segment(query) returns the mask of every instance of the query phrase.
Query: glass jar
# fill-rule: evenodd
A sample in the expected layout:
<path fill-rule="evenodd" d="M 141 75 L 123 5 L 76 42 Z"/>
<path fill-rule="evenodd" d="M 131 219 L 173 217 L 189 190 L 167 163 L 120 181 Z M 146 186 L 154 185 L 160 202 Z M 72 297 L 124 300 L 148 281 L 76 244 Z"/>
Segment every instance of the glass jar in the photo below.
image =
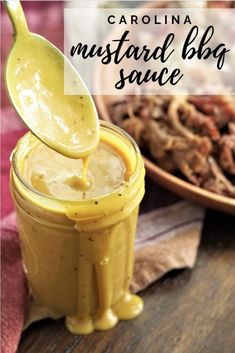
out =
<path fill-rule="evenodd" d="M 138 296 L 130 294 L 129 289 L 133 269 L 134 253 L 134 244 L 139 204 L 144 194 L 144 178 L 145 172 L 142 157 L 136 144 L 130 136 L 120 129 L 109 123 L 101 122 L 101 141 L 112 141 L 112 147 L 124 155 L 127 163 L 131 164 L 132 172 L 129 181 L 120 186 L 117 190 L 107 195 L 88 200 L 75 201 L 59 200 L 36 191 L 24 180 L 21 172 L 23 163 L 29 151 L 40 142 L 30 132 L 23 136 L 19 141 L 12 155 L 11 180 L 11 190 L 16 210 L 24 266 L 30 289 L 37 302 L 47 307 L 56 314 L 64 315 L 66 319 L 66 326 L 74 334 L 85 334 L 91 332 L 95 329 L 104 330 L 111 328 L 117 323 L 118 319 L 131 319 L 138 315 L 143 309 L 143 302 Z"/>

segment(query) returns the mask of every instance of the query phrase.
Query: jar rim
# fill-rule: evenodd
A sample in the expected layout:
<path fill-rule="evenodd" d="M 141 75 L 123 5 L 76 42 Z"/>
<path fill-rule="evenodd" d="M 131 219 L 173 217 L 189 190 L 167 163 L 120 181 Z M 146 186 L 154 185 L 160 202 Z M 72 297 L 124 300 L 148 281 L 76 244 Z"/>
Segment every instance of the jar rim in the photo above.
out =
<path fill-rule="evenodd" d="M 20 182 L 26 189 L 31 191 L 35 195 L 45 200 L 45 199 L 52 202 L 68 203 L 74 205 L 79 203 L 84 205 L 89 203 L 95 200 L 101 201 L 125 190 L 125 185 L 127 184 L 122 185 L 118 188 L 107 194 L 102 195 L 87 199 L 76 200 L 72 200 L 57 198 L 53 196 L 44 194 L 39 191 L 34 189 L 23 177 L 18 168 L 17 163 L 17 156 L 19 152 L 17 145 L 13 151 L 11 157 L 11 161 L 14 172 Z M 135 167 L 132 174 L 129 179 L 128 184 L 134 182 L 138 176 L 140 169 L 141 171 L 140 164 L 142 160 L 141 154 L 138 146 L 134 139 L 125 131 L 119 127 L 110 122 L 105 121 L 101 120 L 100 122 L 101 128 L 108 129 L 106 130 L 111 130 L 123 137 L 127 141 L 129 142 L 134 149 L 136 160 Z M 34 135 L 33 135 L 36 139 L 38 138 Z M 33 133 L 27 132 L 31 134 Z"/>

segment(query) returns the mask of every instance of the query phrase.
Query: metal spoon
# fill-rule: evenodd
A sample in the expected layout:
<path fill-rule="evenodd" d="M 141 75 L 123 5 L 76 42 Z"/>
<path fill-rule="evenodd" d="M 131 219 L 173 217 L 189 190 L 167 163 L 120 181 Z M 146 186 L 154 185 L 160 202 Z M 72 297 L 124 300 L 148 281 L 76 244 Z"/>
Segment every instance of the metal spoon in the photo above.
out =
<path fill-rule="evenodd" d="M 31 131 L 43 142 L 58 152 L 66 156 L 73 158 L 83 158 L 90 154 L 96 147 L 99 141 L 99 120 L 94 103 L 84 83 L 81 78 L 67 59 L 53 44 L 41 36 L 30 32 L 28 28 L 20 1 L 16 0 L 5 0 L 4 3 L 14 28 L 14 42 L 7 61 L 5 71 L 5 80 L 10 99 L 13 105 L 20 117 Z M 66 78 L 70 88 L 75 89 L 79 95 L 64 95 L 64 70 L 66 70 Z"/>

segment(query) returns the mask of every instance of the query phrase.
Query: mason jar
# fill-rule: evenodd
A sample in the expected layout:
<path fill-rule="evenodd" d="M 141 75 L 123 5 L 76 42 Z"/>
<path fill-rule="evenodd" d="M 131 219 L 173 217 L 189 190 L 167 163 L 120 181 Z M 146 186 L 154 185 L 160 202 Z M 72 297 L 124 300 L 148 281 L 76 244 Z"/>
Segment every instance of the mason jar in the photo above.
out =
<path fill-rule="evenodd" d="M 138 315 L 143 309 L 143 302 L 139 297 L 130 293 L 129 288 L 133 270 L 134 254 L 134 245 L 139 205 L 144 193 L 144 180 L 145 172 L 142 157 L 136 144 L 130 136 L 116 126 L 106 122 L 101 122 L 101 141 L 112 141 L 112 146 L 117 152 L 121 151 L 132 170 L 129 180 L 111 193 L 93 199 L 77 201 L 61 200 L 38 192 L 23 178 L 22 167 L 29 152 L 41 142 L 29 132 L 21 138 L 12 154 L 11 163 L 11 190 L 16 210 L 24 268 L 32 295 L 39 304 L 49 308 L 53 313 L 66 316 L 66 325 L 70 332 L 77 334 L 85 334 L 96 330 L 106 330 L 112 327 L 121 319 L 131 319 Z"/>

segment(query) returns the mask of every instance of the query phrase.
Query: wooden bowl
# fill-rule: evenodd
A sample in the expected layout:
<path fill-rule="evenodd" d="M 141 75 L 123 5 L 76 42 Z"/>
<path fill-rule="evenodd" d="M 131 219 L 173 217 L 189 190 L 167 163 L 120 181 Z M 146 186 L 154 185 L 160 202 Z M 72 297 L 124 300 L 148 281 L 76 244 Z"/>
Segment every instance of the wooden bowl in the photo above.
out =
<path fill-rule="evenodd" d="M 219 195 L 198 187 L 165 171 L 158 166 L 147 158 L 143 156 L 144 161 L 147 174 L 150 178 L 174 193 L 175 193 L 181 197 L 193 201 L 202 205 L 208 207 L 224 212 L 235 215 L 235 199 Z M 97 107 L 99 113 L 101 118 L 107 121 L 112 121 L 112 120 L 108 112 L 108 106 L 111 102 L 114 97 L 112 96 L 100 96 L 95 96 L 95 100 Z"/>

